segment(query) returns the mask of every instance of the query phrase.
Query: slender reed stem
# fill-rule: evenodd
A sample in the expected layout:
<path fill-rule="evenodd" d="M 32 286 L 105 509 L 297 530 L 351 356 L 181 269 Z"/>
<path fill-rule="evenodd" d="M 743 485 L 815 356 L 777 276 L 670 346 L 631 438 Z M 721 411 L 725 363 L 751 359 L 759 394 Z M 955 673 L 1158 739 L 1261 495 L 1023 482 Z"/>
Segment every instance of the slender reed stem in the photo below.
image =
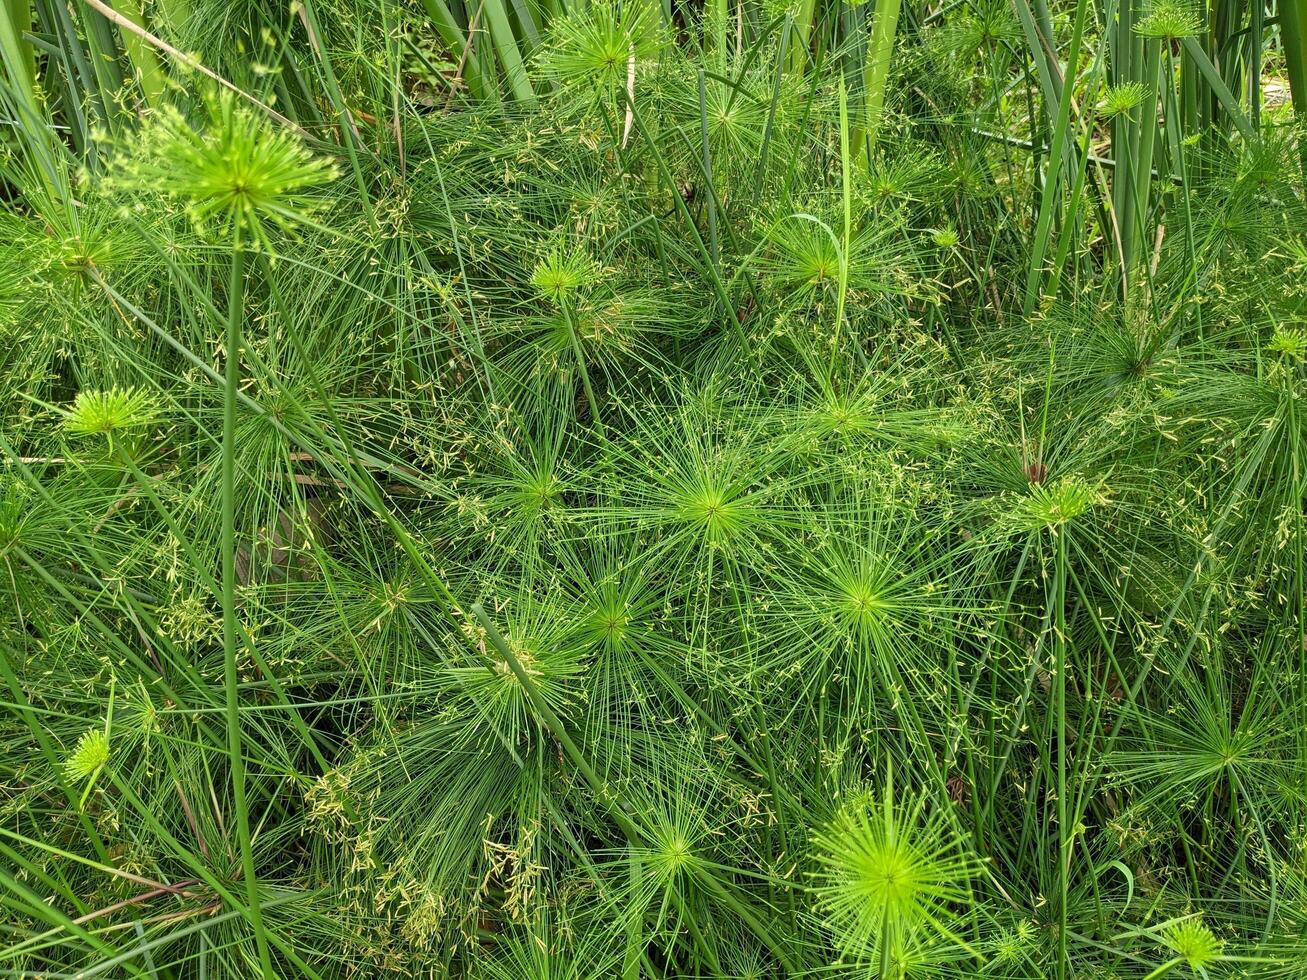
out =
<path fill-rule="evenodd" d="M 868 41 L 864 79 L 864 100 L 863 129 L 855 135 L 854 143 L 858 150 L 858 157 L 868 165 L 874 152 L 884 108 L 884 104 L 902 0 L 877 0 L 871 33 Z"/>
<path fill-rule="evenodd" d="M 221 600 L 223 626 L 225 707 L 227 743 L 241 859 L 250 915 L 262 971 L 265 979 L 273 976 L 267 940 L 263 926 L 253 856 L 246 790 L 246 775 L 243 758 L 238 686 L 237 657 L 240 639 L 236 605 L 235 544 L 235 453 L 237 394 L 239 390 L 244 296 L 244 247 L 241 237 L 241 226 L 237 221 L 233 240 L 225 351 L 225 374 L 221 452 L 221 561 L 222 565 Z"/>
<path fill-rule="evenodd" d="M 1057 806 L 1058 866 L 1057 876 L 1059 892 L 1057 941 L 1058 945 L 1057 976 L 1061 980 L 1067 976 L 1067 931 L 1070 859 L 1073 836 L 1068 828 L 1067 787 L 1066 624 L 1065 596 L 1068 556 L 1067 551 L 1067 528 L 1057 530 L 1055 563 L 1053 640 L 1054 646 L 1054 705 L 1057 742 L 1057 780 L 1056 784 Z"/>

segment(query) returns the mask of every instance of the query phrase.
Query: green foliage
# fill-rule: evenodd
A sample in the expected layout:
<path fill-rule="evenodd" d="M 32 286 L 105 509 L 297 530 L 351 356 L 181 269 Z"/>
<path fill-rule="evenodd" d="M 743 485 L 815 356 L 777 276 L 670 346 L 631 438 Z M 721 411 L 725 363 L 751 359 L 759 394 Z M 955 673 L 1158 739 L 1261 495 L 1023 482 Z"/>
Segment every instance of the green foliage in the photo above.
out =
<path fill-rule="evenodd" d="M 1162 935 L 1163 941 L 1168 948 L 1191 969 L 1198 970 L 1211 964 L 1219 957 L 1223 944 L 1199 918 L 1189 918 L 1164 928 Z"/>
<path fill-rule="evenodd" d="M 0 973 L 13 976 L 614 978 L 997 977 L 1301 976 L 1307 956 L 1306 789 L 1307 193 L 1297 6 L 1161 0 L 802 4 L 153 0 L 149 5 L 6 0 L 0 21 Z"/>
<path fill-rule="evenodd" d="M 902 801 L 894 798 L 892 775 L 887 777 L 883 800 L 864 792 L 854 792 L 839 808 L 833 822 L 815 836 L 818 884 L 814 887 L 818 908 L 826 913 L 841 946 L 852 956 L 880 962 L 882 975 L 890 963 L 901 961 L 922 930 L 965 947 L 965 941 L 955 934 L 950 924 L 958 909 L 968 904 L 970 882 L 977 870 L 977 861 L 966 853 L 966 845 L 957 839 L 945 812 L 938 811 L 921 820 L 929 801 L 922 797 Z"/>
<path fill-rule="evenodd" d="M 331 164 L 311 156 L 294 136 L 254 116 L 249 109 L 236 106 L 235 97 L 226 91 L 209 103 L 208 124 L 203 132 L 196 131 L 176 108 L 170 106 L 151 118 L 135 138 L 134 153 L 124 159 L 120 180 L 127 188 L 139 188 L 183 199 L 198 229 L 227 232 L 235 225 L 261 245 L 268 246 L 268 224 L 284 229 L 308 222 L 316 202 L 310 191 L 335 176 Z"/>
<path fill-rule="evenodd" d="M 112 436 L 113 433 L 149 427 L 154 420 L 154 411 L 149 393 L 144 391 L 112 389 L 108 391 L 85 391 L 79 392 L 64 419 L 64 427 L 70 434 Z"/>
<path fill-rule="evenodd" d="M 83 734 L 64 764 L 64 772 L 69 780 L 80 783 L 89 779 L 108 763 L 110 753 L 108 741 L 103 731 L 98 729 L 92 729 Z"/>

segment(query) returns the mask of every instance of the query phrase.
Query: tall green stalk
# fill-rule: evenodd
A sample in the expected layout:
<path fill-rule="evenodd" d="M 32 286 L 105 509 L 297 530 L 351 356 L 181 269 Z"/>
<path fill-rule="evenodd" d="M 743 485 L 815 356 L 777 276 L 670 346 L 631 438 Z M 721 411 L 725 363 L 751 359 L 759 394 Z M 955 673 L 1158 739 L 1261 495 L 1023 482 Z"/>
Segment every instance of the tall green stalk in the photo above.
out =
<path fill-rule="evenodd" d="M 867 165 L 874 152 L 882 116 L 902 0 L 876 0 L 873 24 L 867 46 L 866 63 L 864 69 L 864 108 L 862 126 L 854 131 L 853 145 L 859 148 L 857 156 Z M 865 144 L 865 153 L 860 152 Z"/>
<path fill-rule="evenodd" d="M 433 25 L 448 50 L 456 59 L 460 59 L 459 74 L 472 96 L 477 99 L 486 100 L 492 96 L 493 82 L 487 80 L 482 71 L 479 59 L 472 57 L 468 47 L 468 40 L 463 28 L 444 0 L 423 0 L 424 6 Z"/>
<path fill-rule="evenodd" d="M 235 481 L 235 453 L 237 406 L 241 375 L 240 370 L 245 279 L 244 268 L 245 251 L 241 236 L 241 222 L 234 222 L 225 347 L 225 373 L 221 451 L 221 600 L 224 659 L 224 687 L 227 745 L 241 861 L 250 915 L 263 976 L 271 980 L 273 975 L 267 938 L 264 930 L 254 864 L 247 798 L 239 703 L 237 657 L 241 642 L 236 600 Z"/>
<path fill-rule="evenodd" d="M 1135 120 L 1136 131 L 1131 141 L 1135 151 L 1131 158 L 1132 170 L 1127 178 L 1132 184 L 1129 197 L 1131 205 L 1124 218 L 1125 224 L 1123 229 L 1125 264 L 1123 271 L 1128 295 L 1136 282 L 1141 278 L 1140 269 L 1146 266 L 1148 258 L 1148 235 L 1155 150 L 1159 128 L 1157 120 L 1162 41 L 1148 36 L 1142 46 L 1141 66 L 1144 95 Z M 1125 176 L 1118 171 L 1117 180 Z"/>
<path fill-rule="evenodd" d="M 146 107 L 157 107 L 163 99 L 166 90 L 162 64 L 153 47 L 142 38 L 125 29 L 119 33 L 122 47 L 136 73 Z M 142 4 L 137 0 L 116 0 L 115 10 L 140 27 L 146 27 Z"/>
<path fill-rule="evenodd" d="M 1078 69 L 1089 0 L 1078 0 L 1069 58 L 1068 78 L 1062 89 L 1052 143 L 1045 175 L 1027 279 L 1023 312 L 1028 316 L 1033 310 L 1039 294 L 1044 272 L 1044 260 L 1055 213 L 1061 198 L 1059 192 L 1069 169 L 1062 165 L 1069 144 L 1070 120 L 1074 83 Z M 1072 230 L 1064 228 L 1063 233 L 1069 235 Z"/>
<path fill-rule="evenodd" d="M 484 0 L 484 14 L 487 19 L 491 40 L 499 57 L 509 89 L 515 99 L 527 107 L 535 105 L 535 95 L 527 75 L 516 35 L 510 22 L 503 0 Z"/>
<path fill-rule="evenodd" d="M 31 0 L 5 0 L 0 8 L 0 47 L 10 84 L 21 93 L 25 101 L 35 101 L 36 62 L 34 48 L 23 40 L 23 34 L 33 30 L 33 14 Z"/>
<path fill-rule="evenodd" d="M 1118 115 L 1112 125 L 1112 158 L 1116 164 L 1112 185 L 1116 243 L 1123 289 L 1129 289 L 1129 274 L 1134 262 L 1132 228 L 1136 208 L 1134 200 L 1136 163 L 1143 119 L 1155 115 L 1155 106 L 1144 101 L 1131 112 Z M 1134 29 L 1143 0 L 1119 0 L 1118 19 L 1112 34 L 1112 83 L 1117 86 L 1141 83 L 1143 79 L 1143 40 Z"/>
<path fill-rule="evenodd" d="M 808 61 L 812 27 L 812 22 L 815 6 L 815 0 L 800 0 L 799 5 L 792 15 L 792 30 L 795 36 L 795 41 L 785 54 L 785 70 L 792 75 L 800 74 Z"/>
<path fill-rule="evenodd" d="M 1279 0 L 1280 33 L 1286 70 L 1289 77 L 1292 98 L 1295 111 L 1299 116 L 1307 116 L 1307 4 L 1301 0 Z"/>
<path fill-rule="evenodd" d="M 1059 891 L 1057 941 L 1057 977 L 1061 980 L 1067 976 L 1068 920 L 1070 861 L 1074 836 L 1068 826 L 1067 747 L 1067 725 L 1066 683 L 1067 661 L 1066 585 L 1068 561 L 1067 542 L 1068 528 L 1057 529 L 1053 592 L 1053 648 L 1054 722 L 1056 729 L 1057 754 L 1056 791 L 1058 857 L 1057 880 Z"/>

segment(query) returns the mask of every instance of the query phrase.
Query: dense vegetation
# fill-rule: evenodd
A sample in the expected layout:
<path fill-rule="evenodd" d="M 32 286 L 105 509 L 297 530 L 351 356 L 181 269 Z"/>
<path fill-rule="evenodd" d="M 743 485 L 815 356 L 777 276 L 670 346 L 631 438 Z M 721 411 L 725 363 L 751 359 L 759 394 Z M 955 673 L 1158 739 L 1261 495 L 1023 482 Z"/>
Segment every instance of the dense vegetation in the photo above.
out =
<path fill-rule="evenodd" d="M 848 3 L 501 0 L 4 0 L 0 13 L 0 976 L 38 977 L 458 977 L 551 980 L 790 977 L 1307 977 L 1307 641 L 1304 637 L 1307 349 L 1307 5 L 1293 0 L 870 0 Z"/>

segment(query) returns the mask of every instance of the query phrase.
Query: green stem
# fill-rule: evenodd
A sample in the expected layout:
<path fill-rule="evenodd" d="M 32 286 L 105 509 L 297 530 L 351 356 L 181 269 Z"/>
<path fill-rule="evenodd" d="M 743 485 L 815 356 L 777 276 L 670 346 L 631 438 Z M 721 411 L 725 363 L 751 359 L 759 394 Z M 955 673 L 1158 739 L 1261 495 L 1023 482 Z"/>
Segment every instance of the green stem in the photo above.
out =
<path fill-rule="evenodd" d="M 1067 826 L 1066 641 L 1065 595 L 1067 567 L 1067 528 L 1057 530 L 1055 578 L 1054 576 L 1054 689 L 1057 737 L 1057 757 L 1058 881 L 1059 893 L 1058 916 L 1058 959 L 1057 974 L 1060 980 L 1067 975 L 1067 922 L 1069 887 L 1069 867 L 1071 835 Z"/>
<path fill-rule="evenodd" d="M 842 224 L 842 234 L 839 259 L 837 304 L 832 338 L 831 361 L 826 383 L 832 384 L 845 313 L 849 272 L 849 252 L 851 245 L 851 215 L 852 211 L 851 168 L 851 137 L 848 114 L 847 95 L 844 79 L 841 74 L 839 94 Z M 859 342 L 854 338 L 855 346 Z"/>
<path fill-rule="evenodd" d="M 698 89 L 702 151 L 702 166 L 709 193 L 706 198 L 707 220 L 711 260 L 715 269 L 720 273 L 720 253 L 717 223 L 716 193 L 713 187 L 713 173 L 706 102 L 705 73 L 701 68 L 698 73 Z"/>
<path fill-rule="evenodd" d="M 240 358 L 244 295 L 244 250 L 238 221 L 233 242 L 225 351 L 225 374 L 221 452 L 221 554 L 222 576 L 221 601 L 223 624 L 225 708 L 227 743 L 242 866 L 250 915 L 264 977 L 270 980 L 273 976 L 267 940 L 262 921 L 253 857 L 250 824 L 247 805 L 238 691 L 237 653 L 240 642 L 236 605 L 235 548 L 235 448 L 237 395 L 240 384 Z"/>
<path fill-rule="evenodd" d="M 1302 0 L 1280 0 L 1279 5 L 1280 32 L 1282 51 L 1289 80 L 1292 100 L 1295 113 L 1299 118 L 1307 118 L 1307 3 Z M 1303 168 L 1307 173 L 1307 149 L 1303 149 Z"/>
<path fill-rule="evenodd" d="M 1295 646 L 1298 652 L 1298 673 L 1300 685 L 1307 685 L 1307 574 L 1304 566 L 1304 524 L 1302 507 L 1295 509 L 1293 528 L 1294 550 L 1293 558 L 1295 590 L 1293 595 L 1297 626 Z M 1293 449 L 1291 459 L 1291 495 L 1303 500 L 1304 490 L 1301 457 L 1303 443 L 1297 411 L 1296 384 L 1298 380 L 1295 367 L 1288 367 L 1291 372 L 1286 384 L 1288 402 L 1286 422 Z M 1304 713 L 1303 722 L 1299 725 L 1300 737 L 1307 749 L 1307 689 L 1299 695 L 1300 711 Z"/>
<path fill-rule="evenodd" d="M 528 107 L 534 107 L 536 99 L 528 78 L 515 36 L 502 0 L 485 0 L 484 10 L 487 19 L 490 37 L 504 70 L 504 75 L 514 99 Z"/>
<path fill-rule="evenodd" d="M 1131 194 L 1132 207 L 1121 219 L 1126 223 L 1122 231 L 1128 245 L 1126 253 L 1129 264 L 1125 271 L 1127 285 L 1133 285 L 1140 277 L 1136 271 L 1146 267 L 1148 256 L 1148 237 L 1146 233 L 1150 204 L 1154 154 L 1158 129 L 1157 121 L 1158 85 L 1161 57 L 1161 40 L 1154 38 L 1146 38 L 1143 45 L 1142 66 L 1145 95 L 1139 110 L 1138 131 L 1132 142 L 1137 151 L 1132 160 L 1133 170 L 1129 176 L 1133 183 Z M 1118 174 L 1118 180 L 1126 175 Z"/>
<path fill-rule="evenodd" d="M 727 59 L 729 10 L 727 0 L 710 0 L 704 6 L 704 14 L 706 22 L 706 36 L 713 41 L 713 62 L 718 71 L 724 71 Z"/>
<path fill-rule="evenodd" d="M 463 30 L 444 0 L 423 0 L 428 15 L 441 38 L 452 55 L 462 60 L 462 78 L 474 98 L 484 101 L 490 98 L 491 90 L 480 69 L 480 63 L 471 57 L 467 49 L 468 42 Z"/>
<path fill-rule="evenodd" d="M 123 49 L 136 73 L 146 107 L 157 107 L 165 96 L 165 82 L 162 64 L 153 47 L 137 35 L 127 30 L 119 30 Z M 142 6 L 139 0 L 116 0 L 114 7 L 116 11 L 140 27 L 146 27 Z"/>
<path fill-rule="evenodd" d="M 1235 97 L 1208 56 L 1193 37 L 1185 37 L 1180 39 L 1183 49 L 1190 57 L 1220 105 L 1243 136 L 1251 144 L 1256 144 L 1257 136 Z"/>
<path fill-rule="evenodd" d="M 1120 114 L 1113 120 L 1111 157 L 1115 164 L 1112 186 L 1114 217 L 1123 293 L 1128 292 L 1133 259 L 1131 241 L 1131 217 L 1134 213 L 1133 195 L 1135 184 L 1132 177 L 1139 134 L 1137 120 L 1155 112 L 1155 107 L 1145 102 L 1134 109 L 1136 115 Z M 1141 0 L 1120 0 L 1117 20 L 1112 41 L 1112 83 L 1119 86 L 1141 81 L 1143 76 L 1143 39 L 1133 30 Z"/>
<path fill-rule="evenodd" d="M 23 34 L 34 30 L 31 0 L 5 0 L 0 7 L 0 49 L 5 55 L 10 82 L 21 94 L 26 103 L 35 104 L 36 57 L 34 48 L 23 40 Z"/>
<path fill-rule="evenodd" d="M 1307 5 L 1299 0 L 1280 0 L 1279 9 L 1281 40 L 1295 113 L 1307 116 Z"/>
<path fill-rule="evenodd" d="M 855 138 L 854 143 L 861 147 L 865 138 L 865 156 L 860 154 L 865 163 L 869 163 L 874 152 L 878 131 L 882 118 L 886 90 L 901 7 L 901 0 L 877 0 L 871 34 L 868 43 L 866 64 L 864 71 L 864 117 L 865 137 Z"/>
<path fill-rule="evenodd" d="M 1087 0 L 1079 0 L 1073 30 L 1066 82 L 1062 87 L 1057 118 L 1042 191 L 1037 227 L 1027 279 L 1023 312 L 1027 317 L 1031 314 L 1041 291 L 1044 261 L 1055 212 L 1061 210 L 1056 206 L 1061 199 L 1057 193 L 1062 186 L 1063 160 L 1069 140 L 1071 105 L 1075 79 L 1077 74 L 1088 5 Z M 1064 234 L 1069 235 L 1070 231 L 1064 228 Z"/>
<path fill-rule="evenodd" d="M 792 74 L 797 75 L 802 73 L 810 57 L 814 22 L 817 8 L 814 0 L 801 0 L 793 25 L 799 41 L 790 50 L 789 70 Z"/>
<path fill-rule="evenodd" d="M 560 304 L 567 325 L 570 342 L 577 364 L 592 419 L 592 424 L 598 434 L 606 442 L 605 430 L 599 412 L 598 404 L 591 381 L 576 325 L 570 307 L 564 299 Z"/>

